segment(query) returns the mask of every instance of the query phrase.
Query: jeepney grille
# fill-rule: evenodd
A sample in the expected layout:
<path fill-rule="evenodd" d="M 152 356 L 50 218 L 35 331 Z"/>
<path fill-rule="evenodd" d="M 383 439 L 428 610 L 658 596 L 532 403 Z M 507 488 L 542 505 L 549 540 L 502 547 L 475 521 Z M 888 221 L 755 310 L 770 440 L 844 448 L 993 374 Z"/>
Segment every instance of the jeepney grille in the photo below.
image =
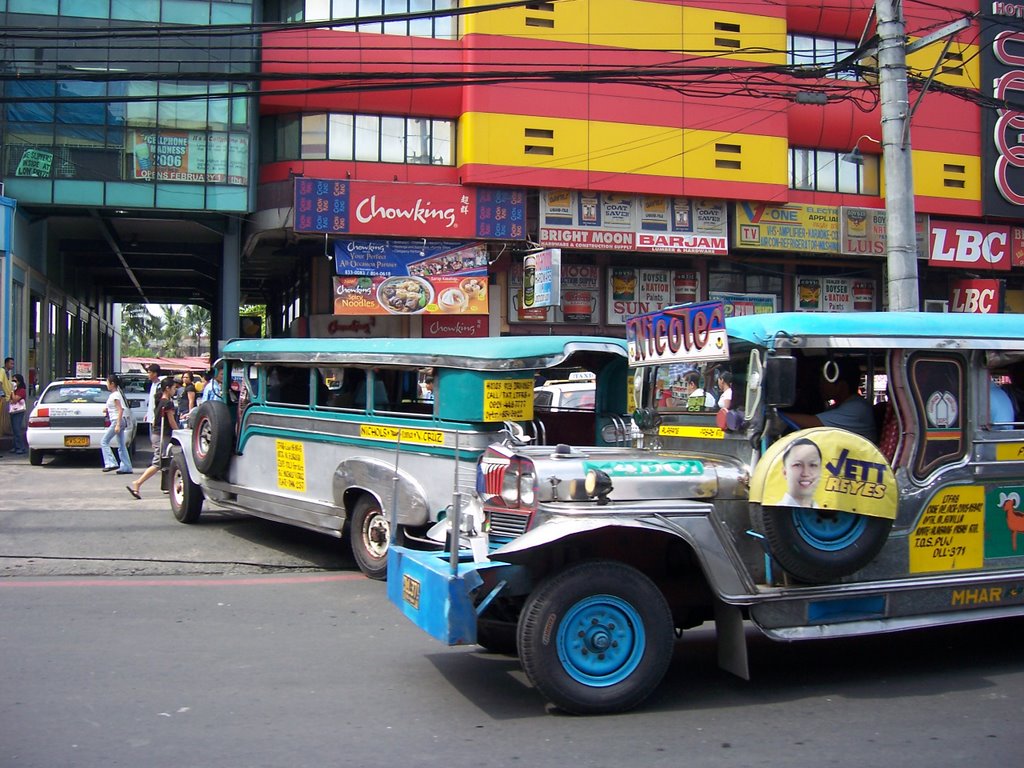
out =
<path fill-rule="evenodd" d="M 489 510 L 488 516 L 490 525 L 489 534 L 492 540 L 496 538 L 508 540 L 516 538 L 526 532 L 531 515 L 501 510 Z"/>
<path fill-rule="evenodd" d="M 478 489 L 488 498 L 501 495 L 505 473 L 509 466 L 508 460 L 492 461 L 484 458 L 479 465 L 479 479 L 480 481 Z"/>

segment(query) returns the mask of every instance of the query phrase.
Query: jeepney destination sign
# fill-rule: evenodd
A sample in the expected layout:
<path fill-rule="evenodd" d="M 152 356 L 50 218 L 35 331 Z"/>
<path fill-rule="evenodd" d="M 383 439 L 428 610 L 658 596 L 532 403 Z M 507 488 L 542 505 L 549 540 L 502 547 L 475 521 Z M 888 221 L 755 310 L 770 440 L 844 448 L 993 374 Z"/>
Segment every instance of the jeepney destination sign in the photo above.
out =
<path fill-rule="evenodd" d="M 724 307 L 721 302 L 706 302 L 697 304 L 674 307 L 629 318 L 626 323 L 627 339 L 627 350 L 630 366 L 642 366 L 681 361 L 696 362 L 727 359 L 729 354 Z"/>

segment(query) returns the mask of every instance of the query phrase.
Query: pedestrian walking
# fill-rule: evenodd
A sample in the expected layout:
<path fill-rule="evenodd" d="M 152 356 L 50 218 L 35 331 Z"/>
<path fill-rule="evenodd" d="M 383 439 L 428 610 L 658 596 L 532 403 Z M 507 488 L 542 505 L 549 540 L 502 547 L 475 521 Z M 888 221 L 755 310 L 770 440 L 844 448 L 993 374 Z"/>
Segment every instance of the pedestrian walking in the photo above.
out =
<path fill-rule="evenodd" d="M 119 474 L 132 474 L 133 471 L 127 444 L 127 435 L 130 430 L 130 413 L 122 390 L 119 377 L 114 374 L 109 374 L 106 380 L 107 388 L 110 393 L 106 402 L 107 413 L 110 424 L 102 439 L 100 445 L 104 463 L 103 472 L 115 471 Z M 116 438 L 118 442 L 118 460 L 114 456 L 110 444 Z"/>
<path fill-rule="evenodd" d="M 27 389 L 23 377 L 19 374 L 14 374 L 11 381 L 12 387 L 12 394 L 10 400 L 9 409 L 11 421 L 14 447 L 11 453 L 18 454 L 26 454 L 27 446 L 25 434 L 25 429 L 27 406 Z"/>
<path fill-rule="evenodd" d="M 160 470 L 164 443 L 170 436 L 171 431 L 179 428 L 175 415 L 176 407 L 175 396 L 178 385 L 172 376 L 162 379 L 159 385 L 159 395 L 151 421 L 151 437 L 153 444 L 153 455 L 151 463 L 145 470 L 138 480 L 126 486 L 129 493 L 136 499 L 141 499 L 140 489 L 143 484 Z"/>

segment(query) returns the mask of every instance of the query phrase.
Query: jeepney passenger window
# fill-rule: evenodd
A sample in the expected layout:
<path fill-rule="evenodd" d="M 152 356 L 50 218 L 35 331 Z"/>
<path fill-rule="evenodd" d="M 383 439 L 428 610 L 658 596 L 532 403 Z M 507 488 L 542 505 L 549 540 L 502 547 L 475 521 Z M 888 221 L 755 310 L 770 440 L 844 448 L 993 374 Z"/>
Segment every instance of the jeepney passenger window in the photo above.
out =
<path fill-rule="evenodd" d="M 908 366 L 908 374 L 917 422 L 921 426 L 919 444 L 913 470 L 916 477 L 923 478 L 941 466 L 959 461 L 967 449 L 966 430 L 967 412 L 964 361 L 956 357 L 944 357 L 926 353 L 911 356 Z"/>
<path fill-rule="evenodd" d="M 308 368 L 295 366 L 276 365 L 268 367 L 266 382 L 266 399 L 268 403 L 309 406 L 310 372 Z"/>
<path fill-rule="evenodd" d="M 654 402 L 659 410 L 679 412 L 717 412 L 717 403 L 715 375 L 718 369 L 713 365 L 676 363 L 657 367 L 654 379 Z"/>

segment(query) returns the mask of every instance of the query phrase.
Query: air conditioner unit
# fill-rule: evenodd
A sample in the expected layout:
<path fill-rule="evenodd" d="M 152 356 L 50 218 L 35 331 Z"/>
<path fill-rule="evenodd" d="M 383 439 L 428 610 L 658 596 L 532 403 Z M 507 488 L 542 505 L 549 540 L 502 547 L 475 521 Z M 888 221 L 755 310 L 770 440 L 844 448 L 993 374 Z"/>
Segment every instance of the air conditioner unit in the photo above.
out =
<path fill-rule="evenodd" d="M 945 300 L 924 300 L 924 312 L 943 313 L 947 313 L 949 310 L 949 302 Z"/>

